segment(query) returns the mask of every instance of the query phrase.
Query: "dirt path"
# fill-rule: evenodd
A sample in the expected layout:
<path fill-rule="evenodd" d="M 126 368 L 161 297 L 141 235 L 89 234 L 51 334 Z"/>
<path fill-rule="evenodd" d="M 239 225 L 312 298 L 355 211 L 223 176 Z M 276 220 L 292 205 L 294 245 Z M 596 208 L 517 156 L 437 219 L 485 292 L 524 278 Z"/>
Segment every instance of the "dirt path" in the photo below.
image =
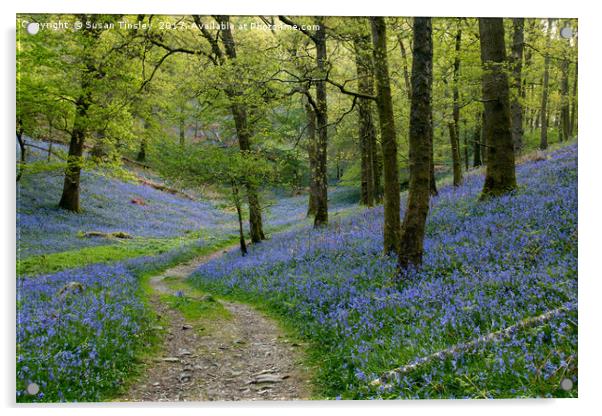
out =
<path fill-rule="evenodd" d="M 302 352 L 300 346 L 287 340 L 274 322 L 248 305 L 217 300 L 228 311 L 230 316 L 218 316 L 208 321 L 187 321 L 181 312 L 160 299 L 160 294 L 175 293 L 168 283 L 182 281 L 201 264 L 222 254 L 222 251 L 177 266 L 151 278 L 150 282 L 156 294 L 152 299 L 153 308 L 169 323 L 161 356 L 154 359 L 147 367 L 144 375 L 121 400 L 126 401 L 184 401 L 229 400 L 293 400 L 309 398 L 308 370 L 302 364 Z"/>

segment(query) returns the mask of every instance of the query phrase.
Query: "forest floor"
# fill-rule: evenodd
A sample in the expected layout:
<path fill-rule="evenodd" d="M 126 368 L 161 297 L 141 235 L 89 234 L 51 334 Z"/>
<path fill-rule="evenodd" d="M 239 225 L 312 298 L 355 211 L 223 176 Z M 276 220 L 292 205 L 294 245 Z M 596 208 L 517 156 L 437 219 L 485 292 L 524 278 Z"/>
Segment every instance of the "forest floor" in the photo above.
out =
<path fill-rule="evenodd" d="M 300 344 L 290 341 L 283 330 L 272 320 L 248 305 L 221 300 L 191 288 L 184 280 L 202 264 L 237 247 L 233 246 L 173 267 L 149 279 L 150 302 L 161 321 L 161 330 L 165 334 L 164 343 L 159 356 L 148 360 L 142 375 L 119 401 L 203 401 L 238 400 L 293 400 L 309 398 L 309 370 L 304 366 L 303 348 Z"/>

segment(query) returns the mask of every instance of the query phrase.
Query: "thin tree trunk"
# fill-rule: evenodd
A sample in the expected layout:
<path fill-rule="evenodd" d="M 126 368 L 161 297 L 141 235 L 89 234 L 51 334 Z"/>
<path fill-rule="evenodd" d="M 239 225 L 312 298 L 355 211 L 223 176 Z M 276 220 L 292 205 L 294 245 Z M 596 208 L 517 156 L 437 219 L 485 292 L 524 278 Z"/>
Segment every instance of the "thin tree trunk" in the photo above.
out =
<path fill-rule="evenodd" d="M 412 93 L 411 88 L 411 84 L 408 66 L 408 63 L 406 49 L 404 44 L 403 37 L 399 33 L 397 38 L 400 48 L 402 60 L 402 66 L 403 70 L 404 82 L 406 88 L 408 100 L 411 100 Z"/>
<path fill-rule="evenodd" d="M 16 178 L 16 182 L 19 182 L 23 174 L 24 168 L 26 161 L 26 150 L 25 143 L 23 138 L 24 130 L 20 121 L 17 119 L 17 123 L 16 136 L 18 141 L 20 152 L 20 161 L 18 171 Z"/>
<path fill-rule="evenodd" d="M 140 162 L 144 162 L 146 159 L 146 151 L 147 143 L 145 138 L 143 138 L 140 143 L 140 146 L 139 151 L 136 157 L 136 161 Z"/>
<path fill-rule="evenodd" d="M 430 182 L 429 180 L 430 194 L 432 196 L 437 196 L 438 192 L 436 182 L 435 170 L 434 147 L 434 141 L 432 111 L 429 114 L 430 120 L 429 118 L 430 131 L 429 129 L 430 135 L 429 139 L 430 145 L 431 158 L 430 169 Z"/>
<path fill-rule="evenodd" d="M 310 173 L 310 188 L 307 215 L 308 217 L 315 216 L 317 208 L 317 199 L 318 189 L 316 185 L 316 180 L 315 176 L 317 168 L 316 169 L 317 164 L 315 147 L 316 145 L 316 117 L 314 109 L 309 102 L 305 102 L 305 107 L 307 122 L 307 127 L 308 145 L 307 145 Z"/>
<path fill-rule="evenodd" d="M 484 69 L 482 80 L 483 99 L 485 108 L 485 115 L 484 132 L 488 148 L 487 155 L 487 166 L 482 198 L 503 194 L 516 188 L 514 145 L 512 139 L 510 115 L 509 92 L 508 79 L 504 67 L 506 63 L 506 52 L 504 38 L 504 27 L 502 18 L 479 18 L 481 58 Z"/>
<path fill-rule="evenodd" d="M 316 158 L 317 162 L 316 171 L 316 184 L 317 188 L 316 211 L 314 218 L 314 227 L 317 228 L 326 225 L 328 221 L 327 163 L 328 130 L 327 100 L 326 81 L 320 80 L 315 82 L 316 90 L 316 105 L 317 135 Z M 327 48 L 326 50 L 326 34 L 322 17 L 316 17 L 316 24 L 318 28 L 315 32 L 313 39 L 316 47 L 316 58 L 317 68 L 321 78 L 326 75 Z"/>
<path fill-rule="evenodd" d="M 469 149 L 467 132 L 466 125 L 463 131 L 464 152 L 465 170 L 468 171 L 470 167 L 469 164 Z"/>
<path fill-rule="evenodd" d="M 410 163 L 409 176 L 408 200 L 401 231 L 399 255 L 399 264 L 401 268 L 406 268 L 411 265 L 418 266 L 422 263 L 425 228 L 429 207 L 430 188 L 431 144 L 432 130 L 431 117 L 432 70 L 433 60 L 432 27 L 431 18 L 415 17 L 413 26 L 414 40 L 412 71 L 412 97 L 410 115 L 409 154 Z"/>
<path fill-rule="evenodd" d="M 383 197 L 384 193 L 383 187 L 381 179 L 383 175 L 383 165 L 382 148 L 380 144 L 377 140 L 375 134 L 374 140 L 374 144 L 372 148 L 373 154 L 372 158 L 373 162 L 373 172 L 374 186 L 373 186 L 375 198 L 375 203 L 379 203 L 383 201 Z"/>
<path fill-rule="evenodd" d="M 482 165 L 481 156 L 481 137 L 482 129 L 480 121 L 482 117 L 480 113 L 477 117 L 477 123 L 473 135 L 473 167 L 478 167 Z"/>
<path fill-rule="evenodd" d="M 377 103 L 382 144 L 384 177 L 384 254 L 399 253 L 400 223 L 400 197 L 399 174 L 397 159 L 397 145 L 388 66 L 386 38 L 386 25 L 383 17 L 371 17 L 374 61 L 374 72 L 376 81 Z"/>
<path fill-rule="evenodd" d="M 247 250 L 245 238 L 244 236 L 244 232 L 242 216 L 241 204 L 238 187 L 232 182 L 232 190 L 237 214 L 239 229 L 239 243 L 242 256 L 246 256 L 248 252 Z"/>
<path fill-rule="evenodd" d="M 569 63 L 568 59 L 563 59 L 561 62 L 561 99 L 560 120 L 560 124 L 563 140 L 569 140 L 571 134 L 570 131 L 570 123 L 569 92 L 569 81 L 568 77 L 569 67 Z"/>
<path fill-rule="evenodd" d="M 248 124 L 246 105 L 236 102 L 241 92 L 228 88 L 226 92 L 231 102 L 231 111 L 234 119 L 240 151 L 247 154 L 251 149 L 250 142 L 251 133 Z M 246 186 L 249 209 L 250 235 L 252 243 L 257 243 L 265 239 L 262 223 L 262 216 L 257 191 L 253 185 L 247 182 Z M 224 47 L 227 57 L 231 60 L 235 61 L 237 57 L 235 43 L 232 34 L 228 16 L 216 16 L 216 20 L 220 23 L 220 30 Z"/>
<path fill-rule="evenodd" d="M 455 53 L 453 65 L 453 85 L 452 89 L 453 101 L 453 123 L 448 123 L 452 153 L 453 175 L 453 185 L 457 187 L 461 185 L 462 181 L 462 172 L 460 152 L 460 127 L 459 119 L 460 115 L 459 98 L 459 81 L 460 61 L 461 39 L 462 34 L 461 27 L 461 21 L 458 17 L 457 22 L 457 29 L 455 37 Z"/>
<path fill-rule="evenodd" d="M 575 67 L 574 81 L 573 83 L 571 103 L 570 126 L 569 133 L 570 137 L 574 137 L 576 130 L 576 122 L 577 118 L 576 118 L 578 103 L 577 97 L 578 77 L 578 65 L 576 62 Z"/>
<path fill-rule="evenodd" d="M 454 122 L 448 122 L 448 128 L 450 140 L 452 155 L 453 186 L 456 187 L 460 186 L 462 182 L 462 173 L 460 157 L 459 140 L 457 136 L 457 131 L 456 131 Z"/>
<path fill-rule="evenodd" d="M 549 73 L 550 57 L 549 53 L 551 40 L 552 23 L 553 19 L 548 19 L 548 25 L 546 33 L 546 44 L 544 58 L 544 66 L 543 85 L 542 96 L 541 113 L 540 111 L 541 119 L 540 149 L 545 150 L 548 146 L 548 111 L 547 107 L 548 105 L 549 83 Z"/>
<path fill-rule="evenodd" d="M 185 125 L 184 120 L 181 119 L 179 122 L 179 143 L 181 147 L 184 147 L 185 145 Z M 196 136 L 196 125 L 195 127 L 195 138 Z"/>
<path fill-rule="evenodd" d="M 374 205 L 375 200 L 374 155 L 375 155 L 374 146 L 376 146 L 376 132 L 372 117 L 372 100 L 362 98 L 358 98 L 358 113 L 359 135 L 361 158 L 361 203 L 370 207 Z M 374 92 L 370 44 L 370 39 L 368 34 L 355 37 L 354 41 L 354 45 L 356 61 L 356 69 L 358 80 L 358 89 L 360 93 L 372 96 Z"/>
<path fill-rule="evenodd" d="M 523 96 L 522 85 L 522 64 L 524 44 L 524 18 L 513 18 L 513 38 L 511 52 L 512 78 L 512 85 L 514 89 L 513 99 L 511 103 L 512 125 L 512 133 L 515 150 L 518 154 L 522 151 L 523 141 L 523 111 L 521 101 Z"/>

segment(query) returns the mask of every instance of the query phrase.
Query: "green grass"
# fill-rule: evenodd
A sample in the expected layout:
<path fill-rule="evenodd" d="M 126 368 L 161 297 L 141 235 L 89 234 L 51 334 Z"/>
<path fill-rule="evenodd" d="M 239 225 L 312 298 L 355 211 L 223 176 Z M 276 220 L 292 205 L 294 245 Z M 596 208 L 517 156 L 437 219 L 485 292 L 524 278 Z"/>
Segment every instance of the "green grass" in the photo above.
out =
<path fill-rule="evenodd" d="M 198 233 L 192 233 L 184 236 L 169 238 L 144 238 L 140 237 L 126 240 L 117 240 L 114 244 L 83 248 L 42 255 L 29 256 L 18 260 L 17 265 L 17 276 L 45 274 L 52 273 L 67 269 L 85 266 L 90 264 L 115 262 L 142 256 L 157 255 L 174 249 L 180 246 L 190 244 L 203 237 Z M 216 237 L 210 236 L 204 238 L 216 240 Z M 226 240 L 233 241 L 232 237 Z"/>

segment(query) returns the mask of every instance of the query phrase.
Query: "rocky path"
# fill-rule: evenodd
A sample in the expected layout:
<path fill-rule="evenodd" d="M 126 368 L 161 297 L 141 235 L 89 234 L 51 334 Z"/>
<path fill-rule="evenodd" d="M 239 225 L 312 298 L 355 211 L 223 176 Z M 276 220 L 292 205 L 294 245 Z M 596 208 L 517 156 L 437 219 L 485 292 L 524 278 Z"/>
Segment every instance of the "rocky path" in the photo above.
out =
<path fill-rule="evenodd" d="M 151 278 L 151 284 L 155 292 L 152 301 L 153 306 L 169 325 L 161 355 L 148 364 L 144 375 L 127 393 L 122 401 L 193 401 L 236 400 L 293 400 L 309 398 L 308 370 L 303 367 L 301 346 L 288 340 L 272 320 L 245 304 L 209 299 L 220 303 L 229 313 L 213 317 L 209 320 L 186 320 L 181 312 L 160 299 L 160 294 L 169 294 L 175 291 L 169 287 L 171 282 L 183 280 L 202 263 L 222 253 L 217 253 L 177 266 Z M 208 301 L 206 296 L 191 301 Z"/>

